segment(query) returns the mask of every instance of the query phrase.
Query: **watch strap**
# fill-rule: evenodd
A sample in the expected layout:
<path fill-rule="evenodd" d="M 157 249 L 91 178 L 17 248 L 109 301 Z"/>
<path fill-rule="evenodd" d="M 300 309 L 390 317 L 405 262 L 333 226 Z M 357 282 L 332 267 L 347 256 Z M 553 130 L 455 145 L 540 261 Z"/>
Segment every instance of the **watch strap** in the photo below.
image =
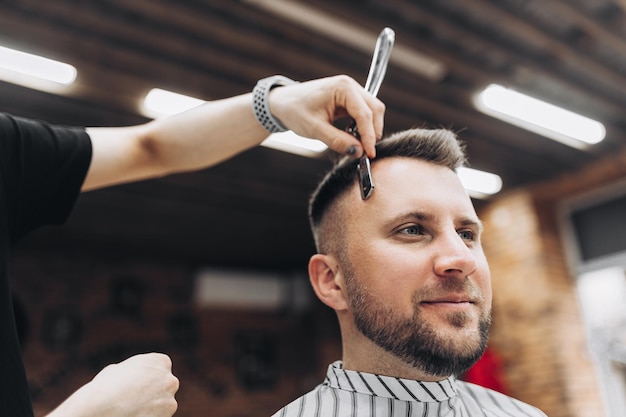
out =
<path fill-rule="evenodd" d="M 281 75 L 275 75 L 259 80 L 253 90 L 253 106 L 254 114 L 259 123 L 268 131 L 271 133 L 276 133 L 283 132 L 288 130 L 271 112 L 269 104 L 269 94 L 272 89 L 278 86 L 284 86 L 294 84 L 298 82 Z"/>

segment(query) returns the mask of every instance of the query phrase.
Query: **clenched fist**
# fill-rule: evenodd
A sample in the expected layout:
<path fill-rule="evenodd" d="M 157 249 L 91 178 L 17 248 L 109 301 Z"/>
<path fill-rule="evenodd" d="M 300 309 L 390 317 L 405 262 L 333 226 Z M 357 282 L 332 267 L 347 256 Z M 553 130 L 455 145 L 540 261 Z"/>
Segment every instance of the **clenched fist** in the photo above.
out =
<path fill-rule="evenodd" d="M 171 417 L 177 409 L 177 403 L 174 396 L 179 386 L 179 381 L 172 373 L 172 362 L 168 356 L 160 353 L 150 353 L 133 356 L 120 363 L 110 365 L 106 367 L 89 382 L 78 390 L 51 413 L 46 417 Z"/>

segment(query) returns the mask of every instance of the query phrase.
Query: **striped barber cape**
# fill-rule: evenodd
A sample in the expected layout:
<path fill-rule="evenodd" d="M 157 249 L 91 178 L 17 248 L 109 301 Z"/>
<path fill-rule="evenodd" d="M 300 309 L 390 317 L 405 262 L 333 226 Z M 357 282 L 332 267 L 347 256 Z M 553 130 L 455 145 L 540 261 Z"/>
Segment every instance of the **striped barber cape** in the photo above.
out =
<path fill-rule="evenodd" d="M 544 413 L 537 408 L 495 391 L 451 377 L 437 382 L 426 382 L 379 375 L 347 370 L 343 370 L 341 360 L 329 365 L 326 380 L 312 391 L 297 399 L 277 412 L 273 417 L 452 417 L 547 417 Z"/>

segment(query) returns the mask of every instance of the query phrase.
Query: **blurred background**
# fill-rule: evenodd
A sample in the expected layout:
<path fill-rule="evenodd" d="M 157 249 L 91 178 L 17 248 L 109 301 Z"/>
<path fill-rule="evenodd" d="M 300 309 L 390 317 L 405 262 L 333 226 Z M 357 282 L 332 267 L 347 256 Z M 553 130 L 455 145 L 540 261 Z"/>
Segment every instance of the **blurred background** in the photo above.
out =
<path fill-rule="evenodd" d="M 193 0 L 79 1 L 0 0 L 0 53 L 0 85 L 0 111 L 67 125 L 112 126 L 141 123 L 159 115 L 143 99 L 161 90 L 207 101 L 250 92 L 257 80 L 276 73 L 303 80 L 344 73 L 364 83 L 378 33 L 386 26 L 396 31 L 396 42 L 379 96 L 387 105 L 385 133 L 413 127 L 451 127 L 466 142 L 472 168 L 488 174 L 494 189 L 478 191 L 467 185 L 486 228 L 484 244 L 493 271 L 494 321 L 488 356 L 466 378 L 487 384 L 540 408 L 552 417 L 622 416 L 626 405 L 626 126 L 626 2 L 622 0 L 466 0 L 379 1 Z M 341 356 L 335 314 L 312 297 L 306 273 L 307 260 L 314 250 L 305 214 L 308 196 L 331 162 L 329 151 L 302 151 L 268 142 L 219 166 L 203 171 L 82 194 L 68 224 L 38 231 L 22 241 L 12 255 L 10 272 L 35 411 L 43 416 L 105 365 L 139 352 L 158 350 L 171 354 L 180 384 L 178 416 L 206 414 L 234 417 L 267 415 L 321 382 L 328 364 Z M 62 82 L 34 81 L 6 65 L 16 50 L 71 64 L 77 72 Z M 505 105 L 537 111 L 533 125 L 485 108 L 491 97 L 478 95 L 489 86 L 488 92 L 514 92 Z M 584 116 L 591 127 L 575 125 L 570 113 L 549 115 L 554 105 Z M 566 119 L 569 132 L 556 134 L 553 127 L 537 127 L 538 118 L 552 122 Z M 532 97 L 518 106 L 512 105 L 520 93 Z M 23 64 L 28 73 L 44 64 Z"/>

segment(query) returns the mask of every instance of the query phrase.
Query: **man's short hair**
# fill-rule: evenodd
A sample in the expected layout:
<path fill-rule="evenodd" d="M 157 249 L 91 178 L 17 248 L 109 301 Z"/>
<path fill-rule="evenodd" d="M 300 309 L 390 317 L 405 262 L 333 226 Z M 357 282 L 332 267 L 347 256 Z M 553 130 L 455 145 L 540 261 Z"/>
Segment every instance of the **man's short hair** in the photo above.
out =
<path fill-rule="evenodd" d="M 419 159 L 455 170 L 466 163 L 466 157 L 463 144 L 459 141 L 455 133 L 446 129 L 420 129 L 416 128 L 398 132 L 385 138 L 376 144 L 376 157 L 374 162 L 391 157 L 403 157 Z M 323 221 L 327 212 L 340 197 L 357 182 L 357 161 L 349 157 L 345 157 L 337 162 L 324 177 L 312 195 L 309 204 L 309 219 L 311 228 L 317 248 L 320 253 L 325 253 L 332 249 L 324 241 L 326 240 L 321 232 Z M 330 226 L 337 230 L 343 226 L 334 222 Z"/>

